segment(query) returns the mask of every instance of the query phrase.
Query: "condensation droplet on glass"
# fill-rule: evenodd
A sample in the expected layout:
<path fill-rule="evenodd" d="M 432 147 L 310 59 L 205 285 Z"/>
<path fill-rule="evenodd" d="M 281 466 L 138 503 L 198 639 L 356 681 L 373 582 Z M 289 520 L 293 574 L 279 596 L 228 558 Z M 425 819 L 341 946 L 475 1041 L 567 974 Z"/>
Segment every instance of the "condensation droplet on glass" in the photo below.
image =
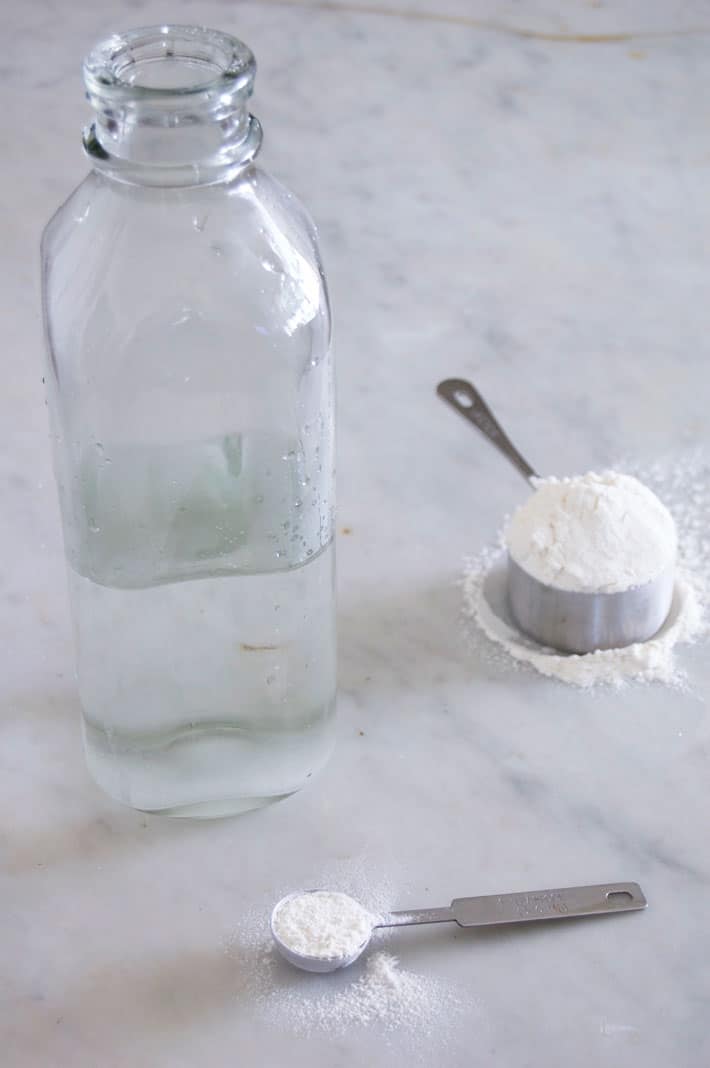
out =
<path fill-rule="evenodd" d="M 265 501 L 263 495 L 257 495 L 255 498 L 255 503 L 257 504 L 261 504 Z"/>
<path fill-rule="evenodd" d="M 223 246 L 216 242 L 212 242 L 210 247 L 216 256 L 223 256 L 225 251 Z"/>
<path fill-rule="evenodd" d="M 204 231 L 208 216 L 206 215 L 201 217 L 195 216 L 192 221 L 193 226 L 196 231 L 200 232 Z"/>

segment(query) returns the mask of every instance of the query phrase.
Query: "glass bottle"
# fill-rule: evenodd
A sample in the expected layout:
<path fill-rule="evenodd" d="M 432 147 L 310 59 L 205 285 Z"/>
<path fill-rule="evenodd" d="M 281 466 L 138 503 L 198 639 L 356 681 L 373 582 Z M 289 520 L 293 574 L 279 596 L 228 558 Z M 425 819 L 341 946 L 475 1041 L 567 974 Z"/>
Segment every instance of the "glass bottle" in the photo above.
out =
<path fill-rule="evenodd" d="M 335 695 L 333 385 L 328 296 L 313 225 L 294 196 L 253 163 L 262 141 L 259 122 L 247 112 L 256 66 L 248 47 L 228 35 L 198 27 L 162 26 L 115 35 L 97 45 L 84 62 L 84 80 L 96 116 L 83 141 L 93 169 L 48 224 L 42 241 L 43 293 L 48 360 L 48 399 L 68 570 L 86 753 L 90 772 L 110 795 L 135 808 L 183 816 L 217 816 L 253 808 L 297 791 L 326 761 L 332 748 Z"/>

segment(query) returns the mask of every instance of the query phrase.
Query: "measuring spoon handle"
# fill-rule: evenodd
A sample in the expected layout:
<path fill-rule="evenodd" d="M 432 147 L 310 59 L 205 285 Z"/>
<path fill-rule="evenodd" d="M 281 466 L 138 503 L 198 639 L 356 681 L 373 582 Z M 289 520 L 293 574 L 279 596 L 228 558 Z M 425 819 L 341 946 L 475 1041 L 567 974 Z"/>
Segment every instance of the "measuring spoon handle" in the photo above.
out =
<path fill-rule="evenodd" d="M 377 926 L 394 926 L 454 921 L 461 927 L 477 927 L 608 914 L 644 909 L 648 904 L 639 884 L 631 882 L 623 882 L 576 887 L 455 899 L 449 908 L 436 908 L 394 912 L 387 914 Z"/>
<path fill-rule="evenodd" d="M 470 382 L 460 379 L 446 379 L 437 386 L 437 394 L 452 407 L 477 427 L 488 439 L 516 468 L 528 482 L 538 475 L 514 446 L 479 393 Z"/>

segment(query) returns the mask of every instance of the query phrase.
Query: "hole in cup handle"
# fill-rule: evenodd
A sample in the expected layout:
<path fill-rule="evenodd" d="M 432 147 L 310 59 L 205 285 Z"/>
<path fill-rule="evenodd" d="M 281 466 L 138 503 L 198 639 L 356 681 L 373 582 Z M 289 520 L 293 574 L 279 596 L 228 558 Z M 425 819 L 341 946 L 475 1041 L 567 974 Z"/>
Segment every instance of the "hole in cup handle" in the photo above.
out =
<path fill-rule="evenodd" d="M 461 408 L 468 409 L 473 407 L 474 402 L 471 396 L 461 389 L 456 389 L 452 395 L 454 400 Z"/>

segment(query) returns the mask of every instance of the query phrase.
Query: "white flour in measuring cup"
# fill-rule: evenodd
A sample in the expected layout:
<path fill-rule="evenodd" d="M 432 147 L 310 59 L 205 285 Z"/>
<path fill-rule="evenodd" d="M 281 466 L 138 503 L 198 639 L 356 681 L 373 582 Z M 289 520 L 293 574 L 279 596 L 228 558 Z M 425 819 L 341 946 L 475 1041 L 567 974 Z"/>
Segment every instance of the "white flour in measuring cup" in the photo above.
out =
<path fill-rule="evenodd" d="M 705 630 L 703 607 L 710 593 L 710 556 L 707 532 L 710 528 L 710 465 L 703 455 L 696 453 L 647 465 L 624 464 L 631 478 L 616 471 L 566 480 L 540 480 L 540 490 L 518 511 L 506 531 L 500 532 L 496 543 L 468 561 L 463 579 L 464 611 L 472 640 L 480 645 L 481 632 L 495 644 L 481 647 L 488 656 L 502 656 L 507 663 L 527 664 L 542 674 L 584 688 L 602 684 L 620 686 L 632 680 L 681 683 L 674 652 L 678 643 L 696 640 Z M 653 638 L 619 649 L 600 650 L 589 654 L 563 654 L 541 646 L 520 632 L 508 611 L 506 557 L 508 549 L 517 562 L 541 581 L 567 589 L 612 593 L 654 578 L 676 556 L 677 564 L 673 599 L 668 619 Z"/>
<path fill-rule="evenodd" d="M 675 523 L 668 509 L 650 489 L 633 476 L 611 471 L 600 474 L 592 473 L 569 478 L 534 479 L 535 491 L 515 513 L 504 537 L 511 557 L 529 574 L 544 584 L 563 590 L 594 593 L 613 593 L 646 584 L 674 565 L 677 546 Z"/>

